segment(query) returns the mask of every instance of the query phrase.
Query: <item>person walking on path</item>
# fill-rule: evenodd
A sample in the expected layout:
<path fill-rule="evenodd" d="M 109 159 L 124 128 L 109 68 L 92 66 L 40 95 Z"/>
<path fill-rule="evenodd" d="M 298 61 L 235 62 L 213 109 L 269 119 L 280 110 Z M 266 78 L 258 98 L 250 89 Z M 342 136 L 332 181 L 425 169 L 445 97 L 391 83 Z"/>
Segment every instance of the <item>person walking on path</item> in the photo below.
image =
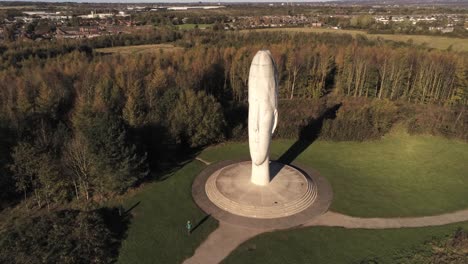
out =
<path fill-rule="evenodd" d="M 188 220 L 186 226 L 188 234 L 189 236 L 191 233 L 192 225 L 190 221 L 191 220 Z"/>

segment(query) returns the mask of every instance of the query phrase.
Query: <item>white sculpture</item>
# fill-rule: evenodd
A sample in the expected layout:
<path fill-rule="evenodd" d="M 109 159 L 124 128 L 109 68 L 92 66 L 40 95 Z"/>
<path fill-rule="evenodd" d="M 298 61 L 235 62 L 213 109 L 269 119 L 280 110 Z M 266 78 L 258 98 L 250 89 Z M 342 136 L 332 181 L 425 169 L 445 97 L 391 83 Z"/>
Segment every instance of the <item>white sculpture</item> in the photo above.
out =
<path fill-rule="evenodd" d="M 248 97 L 249 107 L 248 122 L 249 144 L 250 153 L 252 160 L 252 169 L 251 182 L 257 185 L 265 186 L 270 182 L 269 161 L 269 150 L 272 134 L 275 130 L 278 118 L 277 105 L 278 83 L 276 65 L 269 50 L 261 50 L 256 53 L 251 64 L 248 85 Z"/>

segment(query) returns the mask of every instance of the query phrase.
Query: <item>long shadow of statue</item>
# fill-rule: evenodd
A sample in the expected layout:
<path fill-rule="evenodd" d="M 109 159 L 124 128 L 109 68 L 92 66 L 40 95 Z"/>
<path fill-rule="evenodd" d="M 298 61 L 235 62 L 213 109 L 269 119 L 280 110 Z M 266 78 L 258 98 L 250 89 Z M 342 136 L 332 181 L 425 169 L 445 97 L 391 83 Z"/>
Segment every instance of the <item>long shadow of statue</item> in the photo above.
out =
<path fill-rule="evenodd" d="M 271 181 L 282 168 L 284 166 L 281 164 L 290 164 L 306 149 L 319 137 L 322 128 L 325 120 L 330 119 L 335 119 L 337 112 L 342 105 L 342 102 L 327 109 L 317 118 L 312 120 L 305 126 L 301 129 L 298 140 L 283 154 L 275 161 L 279 162 L 277 163 L 270 168 L 271 174 Z M 278 163 L 280 163 L 279 167 Z"/>

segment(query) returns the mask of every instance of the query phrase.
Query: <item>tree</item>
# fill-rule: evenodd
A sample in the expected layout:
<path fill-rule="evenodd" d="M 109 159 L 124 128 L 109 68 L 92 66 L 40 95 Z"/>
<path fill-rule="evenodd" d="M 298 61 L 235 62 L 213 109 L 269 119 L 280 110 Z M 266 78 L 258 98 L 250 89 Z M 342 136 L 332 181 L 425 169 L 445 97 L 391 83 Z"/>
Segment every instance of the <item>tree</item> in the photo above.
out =
<path fill-rule="evenodd" d="M 5 222 L 5 228 L 2 232 L 0 242 L 0 263 L 91 263 L 95 264 L 106 263 L 113 263 L 116 259 L 122 236 L 119 232 L 125 232 L 128 224 L 128 219 L 119 217 L 115 210 L 101 208 L 100 210 L 90 211 L 65 210 L 49 213 L 43 213 L 39 216 L 16 218 L 14 222 Z M 113 227 L 105 220 L 112 218 Z M 117 226 L 121 230 L 115 230 Z"/>
<path fill-rule="evenodd" d="M 249 70 L 249 66 L 251 61 L 251 57 L 249 52 L 246 48 L 242 48 L 237 51 L 232 61 L 230 79 L 230 83 L 232 88 L 234 100 L 239 101 L 243 101 L 246 97 L 246 93 L 248 82 Z"/>
<path fill-rule="evenodd" d="M 293 99 L 295 94 L 296 82 L 299 74 L 302 68 L 304 62 L 304 58 L 301 50 L 296 51 L 294 50 L 288 54 L 288 59 L 286 63 L 286 67 L 288 70 L 288 91 L 290 91 L 289 99 Z"/>
<path fill-rule="evenodd" d="M 145 96 L 147 100 L 147 104 L 150 111 L 154 109 L 156 107 L 158 94 L 163 92 L 167 87 L 169 83 L 169 81 L 167 77 L 167 72 L 163 71 L 162 69 L 158 67 L 153 72 L 150 76 L 148 83 L 146 87 Z"/>
<path fill-rule="evenodd" d="M 25 200 L 27 197 L 27 193 L 32 189 L 34 189 L 37 164 L 37 162 L 35 158 L 37 153 L 33 146 L 30 144 L 21 142 L 16 146 L 14 147 L 12 153 L 13 163 L 9 167 L 13 172 L 17 190 L 23 193 Z"/>
<path fill-rule="evenodd" d="M 56 93 L 56 90 L 49 86 L 44 82 L 41 82 L 39 89 L 38 95 L 36 99 L 37 111 L 48 116 L 54 117 L 56 116 L 60 101 L 60 99 Z"/>
<path fill-rule="evenodd" d="M 11 130 L 0 119 L 0 199 L 3 203 L 0 203 L 0 210 L 2 210 L 2 206 L 7 204 L 7 203 L 15 198 L 16 191 L 15 182 L 12 174 L 7 167 L 10 160 L 10 154 L 12 145 L 14 141 L 14 137 Z"/>
<path fill-rule="evenodd" d="M 58 161 L 53 157 L 53 153 L 51 151 L 36 144 L 32 144 L 25 142 L 21 142 L 13 148 L 12 159 L 13 157 L 13 163 L 9 166 L 15 176 L 17 190 L 23 193 L 26 200 L 27 196 L 27 192 L 32 192 L 38 207 L 41 207 L 45 203 L 49 209 L 52 202 L 62 202 L 67 196 L 67 182 L 62 176 L 62 172 Z"/>
<path fill-rule="evenodd" d="M 124 119 L 130 126 L 135 127 L 139 127 L 143 125 L 145 121 L 146 115 L 144 92 L 140 81 L 135 81 L 129 89 L 127 100 L 123 109 L 123 113 L 122 114 Z"/>
<path fill-rule="evenodd" d="M 60 167 L 60 163 L 54 158 L 50 152 L 45 152 L 40 154 L 37 158 L 38 167 L 37 170 L 37 180 L 39 184 L 37 191 L 39 195 L 46 205 L 48 210 L 50 209 L 50 205 L 53 203 L 63 202 L 67 197 L 68 182 L 63 177 L 62 171 Z"/>
<path fill-rule="evenodd" d="M 178 142 L 188 143 L 192 147 L 196 147 L 205 145 L 223 140 L 223 127 L 225 122 L 221 106 L 213 96 L 209 96 L 204 91 L 196 92 L 188 89 L 181 92 L 173 110 L 170 115 L 170 128 L 173 135 Z"/>
<path fill-rule="evenodd" d="M 118 111 L 122 106 L 124 101 L 122 97 L 121 91 L 118 85 L 115 85 L 113 80 L 108 77 L 102 77 L 94 88 L 94 101 L 93 108 L 100 111 Z"/>
<path fill-rule="evenodd" d="M 125 126 L 120 118 L 110 113 L 94 113 L 88 110 L 82 110 L 75 119 L 76 133 L 80 133 L 83 137 L 87 150 L 90 154 L 91 162 L 91 182 L 94 188 L 99 194 L 104 195 L 114 192 L 122 192 L 144 177 L 148 174 L 148 166 L 146 160 L 146 154 L 142 155 L 137 154 L 135 145 L 128 142 Z"/>
<path fill-rule="evenodd" d="M 82 194 L 87 200 L 89 200 L 92 190 L 91 182 L 92 178 L 92 157 L 86 142 L 84 138 L 81 134 L 77 134 L 74 138 L 67 143 L 65 147 L 64 158 L 65 166 L 69 169 L 70 173 L 71 180 L 74 187 L 76 199 L 80 199 Z"/>
<path fill-rule="evenodd" d="M 350 25 L 351 27 L 360 28 L 369 28 L 371 24 L 375 23 L 375 21 L 373 17 L 369 15 L 362 15 L 358 16 L 353 16 L 350 20 Z"/>

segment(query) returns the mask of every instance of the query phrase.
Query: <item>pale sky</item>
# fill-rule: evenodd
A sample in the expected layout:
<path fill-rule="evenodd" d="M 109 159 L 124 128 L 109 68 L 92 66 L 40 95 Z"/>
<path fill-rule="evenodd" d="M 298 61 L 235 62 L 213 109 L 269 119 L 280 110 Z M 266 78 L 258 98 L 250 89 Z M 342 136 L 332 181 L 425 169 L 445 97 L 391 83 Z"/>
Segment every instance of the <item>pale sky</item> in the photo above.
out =
<path fill-rule="evenodd" d="M 201 2 L 198 0 L 142 0 L 15 0 L 21 2 L 100 2 L 104 3 L 108 2 L 115 3 L 196 3 Z M 220 2 L 222 3 L 245 2 L 253 2 L 251 3 L 260 2 L 288 2 L 288 0 L 225 0 L 221 1 L 211 0 L 204 0 L 206 1 L 201 1 L 203 5 L 204 4 L 216 4 Z M 295 1 L 291 0 L 290 2 L 320 2 L 333 1 L 331 0 L 303 0 Z M 0 2 L 4 2 L 6 0 L 0 0 Z M 345 1 L 347 0 L 340 0 Z"/>

